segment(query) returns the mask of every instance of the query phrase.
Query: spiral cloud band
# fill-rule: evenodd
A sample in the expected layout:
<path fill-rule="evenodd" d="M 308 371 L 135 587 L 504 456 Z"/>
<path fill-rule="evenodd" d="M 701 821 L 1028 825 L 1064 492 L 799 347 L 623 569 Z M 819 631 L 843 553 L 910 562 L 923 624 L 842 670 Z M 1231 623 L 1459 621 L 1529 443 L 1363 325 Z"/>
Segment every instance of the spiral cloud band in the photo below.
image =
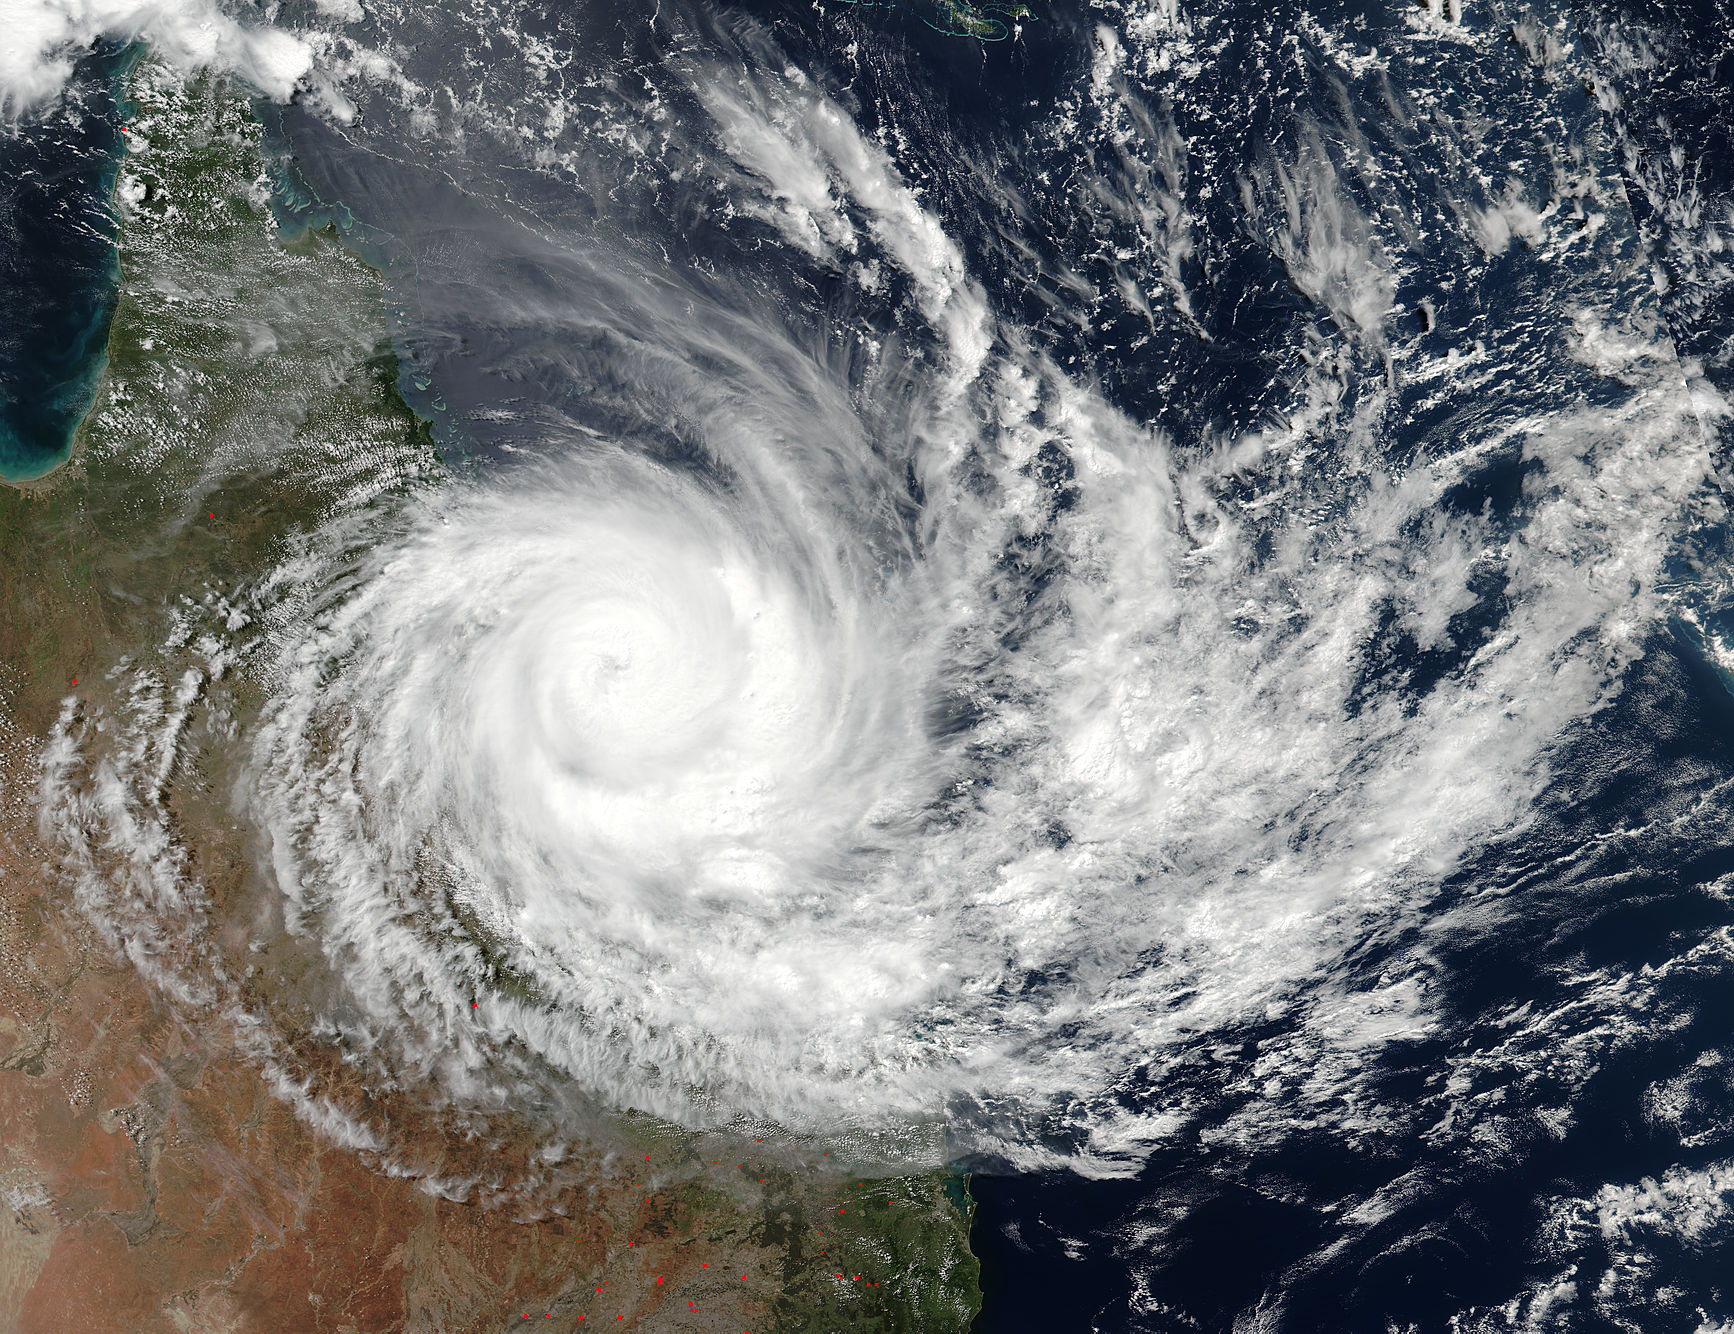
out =
<path fill-rule="evenodd" d="M 69 708 L 44 766 L 44 821 L 81 873 L 87 907 L 160 976 L 193 987 L 183 940 L 208 911 L 168 839 L 154 774 L 173 767 L 200 684 L 243 662 L 264 685 L 234 804 L 264 846 L 259 881 L 292 935 L 316 942 L 339 985 L 309 995 L 319 1032 L 461 1099 L 499 1099 L 515 1079 L 570 1079 L 605 1102 L 694 1123 L 761 1117 L 802 1131 L 881 1127 L 957 1112 L 987 1150 L 1017 1161 L 1131 1162 L 1186 1111 L 1162 1080 L 1236 1025 L 1265 1024 L 1269 1089 L 1304 1069 L 1308 1097 L 1333 1098 L 1370 1050 L 1430 1031 L 1426 929 L 1443 885 L 1471 848 L 1520 827 L 1548 782 L 1548 751 L 1611 698 L 1665 604 L 1657 584 L 1708 465 L 1677 368 L 1654 363 L 1642 340 L 1583 315 L 1573 354 L 1630 389 L 1623 402 L 1506 423 L 1395 468 L 1360 424 L 1341 430 L 1332 457 L 1309 454 L 1309 423 L 1183 453 L 1002 325 L 944 229 L 881 148 L 803 79 L 683 69 L 739 213 L 868 290 L 902 275 L 901 337 L 817 352 L 764 302 L 748 320 L 696 279 L 619 277 L 631 262 L 584 248 L 534 254 L 537 286 L 497 298 L 558 348 L 599 348 L 642 429 L 566 430 L 536 456 L 334 520 L 234 613 L 212 603 L 203 663 L 183 678 L 142 662 L 108 731 Z M 1281 172 L 1271 251 L 1375 363 L 1391 301 L 1391 262 L 1322 157 Z M 1444 502 L 1496 450 L 1522 455 L 1525 499 L 1513 516 Z M 1308 386 L 1325 420 L 1332 380 L 1321 359 Z M 1397 637 L 1436 669 L 1391 666 Z M 97 873 L 101 849 L 127 848 L 124 871 Z"/>
<path fill-rule="evenodd" d="M 928 1004 L 944 973 L 930 941 L 908 934 L 910 832 L 928 801 L 911 655 L 879 605 L 809 569 L 792 578 L 689 487 L 663 476 L 632 501 L 608 499 L 541 473 L 444 508 L 365 577 L 360 592 L 298 652 L 282 705 L 260 739 L 256 803 L 270 817 L 280 883 L 324 939 L 351 948 L 382 1019 L 436 979 L 462 979 L 464 996 L 486 989 L 485 952 L 506 950 L 524 993 L 496 1000 L 562 1065 L 646 1096 L 660 1079 L 723 1089 L 767 1068 L 785 1077 L 838 1078 L 890 1041 L 887 1021 Z M 432 903 L 474 935 L 438 957 L 392 917 Z M 316 723 L 337 718 L 336 743 L 316 749 Z"/>

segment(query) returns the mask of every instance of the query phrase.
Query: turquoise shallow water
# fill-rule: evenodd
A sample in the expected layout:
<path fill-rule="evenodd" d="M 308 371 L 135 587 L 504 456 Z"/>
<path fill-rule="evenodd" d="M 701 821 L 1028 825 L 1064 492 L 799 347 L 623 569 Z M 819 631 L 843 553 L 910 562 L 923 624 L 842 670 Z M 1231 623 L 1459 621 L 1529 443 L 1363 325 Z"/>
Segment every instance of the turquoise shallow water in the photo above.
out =
<path fill-rule="evenodd" d="M 330 725 L 242 741 L 271 762 L 246 817 L 280 843 L 415 794 L 369 849 L 336 837 L 281 887 L 356 885 L 318 905 L 363 1001 L 394 978 L 377 1032 L 438 1033 L 449 998 L 486 992 L 510 1015 L 552 945 L 493 939 L 437 895 L 413 932 L 373 936 L 420 889 L 421 850 L 448 841 L 494 885 L 537 886 L 555 940 L 575 953 L 535 981 L 607 980 L 515 1028 L 621 1104 L 666 1074 L 664 1033 L 715 1023 L 679 1055 L 697 1087 L 826 1099 L 825 1081 L 775 1081 L 810 1033 L 879 1017 L 886 1083 L 958 1052 L 1005 1052 L 942 1087 L 954 1162 L 970 1176 L 985 1330 L 1721 1330 L 1734 1315 L 1734 1086 L 1725 1021 L 1734 987 L 1734 711 L 1726 645 L 1734 618 L 1727 498 L 1734 280 L 1718 218 L 1734 214 L 1725 14 L 1687 7 L 1667 24 L 1618 0 L 1563 6 L 1195 3 L 1171 21 L 1055 7 L 1015 43 L 958 43 L 902 8 L 760 0 L 684 15 L 675 0 L 639 15 L 507 7 L 479 49 L 472 16 L 369 10 L 370 41 L 405 61 L 339 126 L 307 98 L 274 114 L 279 226 L 327 228 L 382 272 L 404 397 L 465 455 L 486 508 L 430 510 L 411 560 L 387 562 L 402 529 L 331 525 L 331 605 L 350 595 L 352 543 L 381 544 L 362 613 L 304 644 L 308 669 L 277 715 Z M 751 753 L 816 817 L 740 828 L 730 874 L 919 773 L 946 777 L 901 823 L 847 825 L 799 886 L 837 887 L 826 911 L 739 909 L 741 880 L 676 894 L 646 873 L 681 838 L 702 868 L 737 755 Z M 765 604 L 812 667 L 739 692 L 707 683 L 774 657 L 703 635 L 712 578 L 687 533 L 740 533 L 747 585 L 818 591 Z M 920 717 L 920 743 L 875 764 L 806 699 L 883 699 L 883 717 Z M 594 642 L 654 642 L 680 690 L 595 702 L 629 653 L 570 670 Z M 629 968 L 605 918 L 566 917 L 565 886 L 615 869 L 648 962 Z M 840 871 L 860 850 L 923 871 L 876 901 Z M 748 1032 L 739 982 L 777 969 L 802 983 Z M 319 766 L 348 709 L 372 722 L 339 790 Z M 959 979 L 943 1004 L 871 1010 L 905 978 Z M 686 745 L 668 698 L 684 698 L 739 745 Z M 573 772 L 616 783 L 594 806 L 528 777 Z M 590 1014 L 635 1015 L 627 1042 L 591 1042 Z M 562 1107 L 564 1073 L 519 1088 L 525 1105 Z M 807 624 L 879 626 L 907 656 Z M 618 854 L 622 810 L 651 832 L 641 858 Z M 448 115 L 406 88 L 480 90 Z M 160 769 L 139 769 L 136 807 L 157 811 Z M 877 1074 L 857 1043 L 823 1069 Z M 553 718 L 573 745 L 535 768 Z M 680 1013 L 642 978 L 682 980 Z"/>
<path fill-rule="evenodd" d="M 110 201 L 123 149 L 119 85 L 135 56 L 130 49 L 112 46 L 82 61 L 75 76 L 74 96 L 52 110 L 34 133 L 0 138 L 0 230 L 0 362 L 0 479 L 20 482 L 41 477 L 64 462 L 105 367 L 108 332 L 121 280 Z"/>

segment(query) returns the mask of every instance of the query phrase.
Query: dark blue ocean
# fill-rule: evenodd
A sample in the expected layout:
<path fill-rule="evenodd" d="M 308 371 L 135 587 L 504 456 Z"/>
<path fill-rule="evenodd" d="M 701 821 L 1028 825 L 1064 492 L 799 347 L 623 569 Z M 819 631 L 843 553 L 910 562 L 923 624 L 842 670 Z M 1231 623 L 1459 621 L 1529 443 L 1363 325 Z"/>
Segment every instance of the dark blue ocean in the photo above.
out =
<path fill-rule="evenodd" d="M 934 9 L 795 5 L 746 8 L 794 65 L 832 73 L 865 136 L 885 143 L 960 244 L 1002 318 L 1129 413 L 1199 456 L 1294 410 L 1293 352 L 1319 328 L 1320 292 L 1303 290 L 1259 221 L 1260 168 L 1315 133 L 1333 163 L 1376 162 L 1349 190 L 1412 244 L 1394 280 L 1395 345 L 1480 344 L 1493 366 L 1472 394 L 1442 394 L 1347 346 L 1339 308 L 1310 355 L 1330 360 L 1334 420 L 1395 385 L 1381 447 L 1395 461 L 1427 458 L 1511 415 L 1624 393 L 1569 352 L 1571 304 L 1652 302 L 1672 345 L 1711 391 L 1734 392 L 1734 282 L 1696 228 L 1734 201 L 1730 16 L 1725 6 L 1419 11 L 1444 33 L 1427 57 L 1355 79 L 1334 62 L 1320 32 L 1348 32 L 1373 52 L 1414 40 L 1416 13 L 1401 6 L 1282 4 L 1193 12 L 1188 50 L 1209 53 L 1206 74 L 1125 71 L 1132 143 L 1078 93 L 1135 7 L 1040 8 L 1009 41 L 975 40 Z M 1701 1198 L 1734 1148 L 1734 1076 L 1722 1075 L 1734 1008 L 1734 961 L 1714 946 L 1731 924 L 1734 685 L 1705 642 L 1721 628 L 1727 581 L 1717 572 L 1684 600 L 1694 614 L 1650 633 L 1618 699 L 1565 739 L 1521 838 L 1490 837 L 1443 880 L 1433 918 L 1483 899 L 1520 900 L 1521 909 L 1385 936 L 1340 963 L 1368 987 L 1424 942 L 1439 1016 L 1430 1036 L 1387 1044 L 1359 1069 L 1351 1101 L 1398 1110 L 1351 1134 L 1330 1106 L 1260 1102 L 1253 1073 L 1284 1048 L 1284 1020 L 1200 1032 L 1197 1062 L 1151 1087 L 1124 1080 L 1111 1096 L 1127 1110 L 1185 1103 L 1189 1122 L 1134 1171 L 1100 1180 L 1069 1170 L 1030 1175 L 966 1151 L 983 1279 L 980 1334 L 1154 1330 L 1354 1331 L 1512 1329 L 1711 1331 L 1734 1317 L 1734 1227 Z M 780 272 L 789 259 L 718 225 L 701 177 L 571 195 L 507 171 L 498 185 L 557 232 L 646 228 L 669 268 L 785 291 L 788 319 L 822 341 L 827 325 L 884 320 L 840 269 Z M 522 438 L 480 411 L 503 393 L 570 413 L 572 379 L 605 387 L 584 400 L 592 424 L 610 421 L 605 354 L 544 353 L 536 327 L 475 326 L 459 309 L 465 281 L 427 266 L 399 285 L 404 350 L 441 388 L 468 447 L 483 455 Z M 1535 199 L 1571 199 L 1570 171 L 1601 169 L 1615 186 L 1596 225 L 1622 234 L 1623 268 L 1592 254 L 1544 269 L 1530 240 L 1491 254 L 1441 234 L 1436 219 L 1496 202 L 1500 192 L 1440 127 L 1453 119 Z M 486 209 L 398 159 L 384 164 L 293 107 L 282 122 L 312 189 L 405 238 L 470 232 Z M 1481 600 L 1452 614 L 1450 637 L 1424 646 L 1395 617 L 1363 663 L 1361 691 L 1424 697 L 1501 631 L 1503 575 L 1489 569 Z M 1492 450 L 1443 496 L 1442 511 L 1521 523 L 1536 466 L 1511 447 Z M 1170 301 L 1113 298 L 1148 250 L 1144 204 L 1176 197 L 1193 239 L 1166 256 Z M 664 54 L 630 21 L 576 22 L 550 38 L 648 69 Z M 1725 518 L 1710 506 L 1671 577 L 1691 585 L 1702 562 L 1726 559 Z M 1057 450 L 1038 461 L 1064 507 L 1070 461 Z M 1712 412 L 1703 427 L 1723 460 L 1727 430 Z M 1680 1090 L 1677 1115 L 1658 1115 L 1658 1088 Z M 1077 107 L 1069 137 L 1051 133 L 1061 104 Z M 1439 97 L 1423 108 L 1406 81 L 1424 77 Z M 1039 533 L 1022 554 L 1040 587 Z M 1452 27 L 1496 40 L 1457 47 Z"/>
<path fill-rule="evenodd" d="M 0 294 L 5 319 L 0 322 L 0 477 L 24 481 L 49 471 L 66 457 L 78 422 L 90 406 L 106 356 L 106 343 L 119 282 L 110 194 L 122 149 L 117 89 L 130 57 L 117 47 L 80 60 L 64 100 L 27 114 L 26 132 L 0 136 Z"/>
<path fill-rule="evenodd" d="M 1009 41 L 979 41 L 935 9 L 838 5 L 746 7 L 787 59 L 845 86 L 861 133 L 885 143 L 959 242 L 1002 318 L 1128 413 L 1200 456 L 1295 409 L 1291 353 L 1318 327 L 1320 293 L 1303 290 L 1257 220 L 1260 167 L 1316 133 L 1334 162 L 1377 162 L 1350 191 L 1412 243 L 1394 282 L 1397 345 L 1479 342 L 1494 364 L 1472 395 L 1443 395 L 1344 345 L 1341 310 L 1324 321 L 1336 421 L 1396 385 L 1381 447 L 1395 460 L 1424 459 L 1514 413 L 1621 394 L 1570 352 L 1569 304 L 1652 302 L 1672 345 L 1711 391 L 1734 392 L 1734 282 L 1695 228 L 1734 201 L 1730 16 L 1725 6 L 1419 11 L 1445 33 L 1426 59 L 1350 78 L 1317 34 L 1350 31 L 1362 50 L 1401 48 L 1418 24 L 1403 6 L 1224 5 L 1190 15 L 1189 51 L 1209 50 L 1207 74 L 1126 73 L 1133 145 L 1077 93 L 1133 7 L 1039 8 Z M 1734 1077 L 1721 1074 L 1734 1010 L 1734 960 L 1708 945 L 1729 929 L 1734 852 L 1725 787 L 1734 776 L 1734 685 L 1705 644 L 1723 626 L 1726 580 L 1718 572 L 1684 600 L 1695 614 L 1650 633 L 1618 699 L 1564 740 L 1532 825 L 1514 842 L 1491 837 L 1442 881 L 1434 918 L 1482 898 L 1520 899 L 1520 911 L 1459 918 L 1427 942 L 1440 1016 L 1431 1036 L 1386 1045 L 1358 1071 L 1353 1100 L 1399 1111 L 1352 1135 L 1328 1106 L 1259 1106 L 1251 1072 L 1283 1045 L 1284 1020 L 1199 1033 L 1197 1064 L 1154 1088 L 1123 1081 L 1112 1095 L 1126 1109 L 1186 1102 L 1189 1122 L 1135 1171 L 1099 1180 L 1070 1170 L 1031 1175 L 966 1152 L 984 1280 L 980 1334 L 1097 1330 L 1711 1330 L 1734 1318 L 1734 1229 L 1698 1197 L 1734 1149 Z M 291 107 L 281 123 L 310 190 L 408 241 L 485 227 L 484 178 L 559 233 L 645 228 L 668 267 L 786 293 L 787 318 L 822 342 L 827 326 L 885 319 L 839 269 L 787 272 L 788 258 L 717 224 L 701 178 L 568 194 L 523 173 L 464 166 L 465 196 L 443 188 L 430 170 L 363 152 L 314 113 Z M 437 383 L 467 450 L 521 446 L 522 411 L 503 427 L 482 410 L 504 393 L 566 415 L 576 380 L 591 424 L 611 421 L 606 350 L 545 352 L 536 325 L 473 324 L 462 311 L 466 274 L 425 264 L 395 281 L 407 361 Z M 1536 200 L 1573 197 L 1568 172 L 1599 167 L 1616 186 L 1597 225 L 1623 234 L 1623 269 L 1589 253 L 1550 271 L 1524 240 L 1491 255 L 1440 235 L 1434 220 L 1500 197 L 1440 126 L 1453 116 Z M 1423 646 L 1395 618 L 1364 660 L 1361 690 L 1423 697 L 1501 630 L 1501 574 L 1489 570 L 1482 600 L 1454 613 L 1448 639 Z M 1521 521 L 1536 467 L 1509 447 L 1492 451 L 1443 496 L 1443 512 Z M 1179 199 L 1194 239 L 1170 252 L 1168 303 L 1112 299 L 1149 237 L 1138 208 L 1159 194 Z M 626 20 L 577 20 L 549 38 L 642 69 L 665 57 L 655 36 Z M 1341 961 L 1369 987 L 1430 932 L 1425 922 Z M 1672 578 L 1726 553 L 1725 519 L 1711 506 Z M 1070 461 L 1057 450 L 1038 462 L 1064 503 Z M 1684 1089 L 1678 1116 L 1658 1116 L 1657 1088 Z M 1051 134 L 1056 105 L 1077 107 L 1069 138 Z M 1440 98 L 1425 109 L 1412 100 L 1421 70 Z M 1712 449 L 1726 459 L 1725 426 L 1705 414 Z M 515 271 L 535 258 L 495 251 L 492 261 Z M 1451 27 L 1497 40 L 1458 48 Z M 1040 534 L 1023 555 L 1041 582 Z"/>
<path fill-rule="evenodd" d="M 1519 615 L 1554 579 L 1537 554 L 1613 549 L 1666 479 L 1610 467 L 1574 492 L 1579 467 L 1654 423 L 1664 384 L 1707 467 L 1650 573 L 1610 557 L 1594 586 L 1666 603 L 1601 658 L 1561 611 L 1561 652 L 1503 689 L 1513 715 L 1593 657 L 1587 706 L 1540 744 L 1521 820 L 1468 833 L 1420 898 L 1365 910 L 1378 928 L 1258 991 L 1259 1004 L 1099 1061 L 1107 1082 L 1025 1114 L 972 1094 L 955 1103 L 955 1171 L 969 1173 L 983 1289 L 979 1334 L 1068 1331 L 1722 1330 L 1734 1327 L 1734 681 L 1727 412 L 1734 385 L 1734 18 L 1726 5 L 1271 4 L 1036 6 L 1031 13 L 821 2 L 684 9 L 670 21 L 635 8 L 522 14 L 517 47 L 554 54 L 497 63 L 440 14 L 366 18 L 349 33 L 357 47 L 394 40 L 404 80 L 437 89 L 468 68 L 486 93 L 460 115 L 454 93 L 409 106 L 384 85 L 263 105 L 285 226 L 328 222 L 386 275 L 404 392 L 455 462 L 484 471 L 589 435 L 628 438 L 660 465 L 730 483 L 677 412 L 645 400 L 637 364 L 658 352 L 619 333 L 568 253 L 619 252 L 619 274 L 777 321 L 887 424 L 923 408 L 909 382 L 868 373 L 867 340 L 939 364 L 937 320 L 912 320 L 923 279 L 884 242 L 792 241 L 799 181 L 748 199 L 746 157 L 691 129 L 710 113 L 684 70 L 709 60 L 766 77 L 794 68 L 845 107 L 862 141 L 881 146 L 956 247 L 992 314 L 995 355 L 1039 357 L 1166 442 L 1180 474 L 1242 451 L 1211 483 L 1246 510 L 1248 578 L 1303 581 L 1323 556 L 1257 526 L 1279 504 L 1325 532 L 1371 471 L 1397 480 L 1453 459 L 1437 498 L 1395 520 L 1379 559 L 1413 595 L 1340 656 L 1354 664 L 1339 719 L 1448 717 L 1446 698 L 1530 623 Z M 53 466 L 88 400 L 116 287 L 107 198 L 116 150 L 112 56 L 83 68 L 74 102 L 0 150 L 0 365 L 0 471 L 25 478 Z M 1078 463 L 1051 440 L 1026 465 L 1045 499 L 1000 564 L 1022 607 L 1040 609 L 1060 578 Z M 1339 1042 L 1319 995 L 1369 997 L 1424 975 L 1426 1019 Z M 541 123 L 606 125 L 589 137 L 552 129 L 544 157 L 512 153 L 480 102 Z M 1466 572 L 1448 600 L 1401 553 L 1461 530 Z M 1285 805 L 1266 824 L 1295 865 L 1342 834 L 1338 816 L 1291 820 Z M 1101 1125 L 1163 1125 L 1136 1153 L 1094 1155 Z M 935 730 L 969 733 L 995 686 L 954 696 Z M 924 494 L 913 463 L 893 511 L 919 551 Z M 1124 883 L 1130 897 L 1195 873 L 1179 852 Z M 1030 971 L 1006 1000 L 1065 989 L 1070 977 Z M 463 142 L 431 140 L 421 114 L 464 122 Z M 1004 635 L 1008 661 L 1038 628 L 1034 611 Z M 1463 741 L 1463 764 L 1504 743 L 1491 730 Z M 1031 1172 L 1011 1143 L 1073 1164 Z M 1270 610 L 1225 606 L 1256 637 Z M 1088 835 L 1053 823 L 1056 854 Z M 1174 964 L 1152 949 L 1138 976 Z"/>

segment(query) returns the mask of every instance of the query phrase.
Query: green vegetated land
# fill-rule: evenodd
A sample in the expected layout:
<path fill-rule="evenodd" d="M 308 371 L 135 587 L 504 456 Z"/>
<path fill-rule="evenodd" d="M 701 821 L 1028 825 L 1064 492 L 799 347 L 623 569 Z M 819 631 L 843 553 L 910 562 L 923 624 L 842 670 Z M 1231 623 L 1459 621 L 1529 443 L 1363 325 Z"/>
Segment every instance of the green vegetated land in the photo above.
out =
<path fill-rule="evenodd" d="M 428 433 L 395 392 L 397 365 L 386 332 L 381 278 L 328 238 L 312 235 L 285 244 L 271 218 L 257 126 L 241 96 L 221 79 L 206 77 L 191 86 L 147 58 L 133 68 L 127 157 L 116 184 L 122 290 L 110 333 L 108 369 L 67 464 L 37 484 L 0 489 L 1 660 L 12 670 L 5 702 L 15 725 L 37 733 L 72 687 L 102 693 L 114 663 L 159 652 L 176 609 L 222 598 L 285 559 L 298 539 L 340 510 L 439 474 Z"/>
<path fill-rule="evenodd" d="M 248 589 L 287 570 L 312 534 L 351 522 L 360 545 L 372 510 L 397 504 L 408 489 L 446 482 L 430 431 L 397 392 L 399 366 L 388 336 L 386 283 L 329 228 L 284 235 L 273 216 L 268 152 L 244 94 L 218 75 L 187 82 L 146 55 L 132 70 L 127 156 L 116 185 L 122 288 L 110 335 L 108 368 L 67 465 L 37 483 L 0 489 L 0 757 L 9 788 L 29 772 L 29 757 L 69 698 L 124 714 L 123 700 L 145 676 L 169 685 L 200 658 L 209 715 L 241 730 L 263 695 L 244 652 L 220 676 L 211 672 L 211 639 L 235 624 Z M 965 1331 L 978 1306 L 979 1267 L 969 1248 L 968 1197 L 946 1173 L 857 1180 L 766 1163 L 763 1184 L 689 1177 L 642 1226 L 709 1239 L 729 1237 L 758 1256 L 777 1290 L 769 1302 L 776 1331 Z M 221 727 L 185 740 L 163 801 L 201 867 L 242 855 L 231 839 Z M 661 1126 L 656 1156 L 694 1157 L 696 1137 Z M 10 800 L 9 826 L 20 828 L 18 803 Z"/>
<path fill-rule="evenodd" d="M 882 1175 L 847 1169 L 848 1150 L 823 1155 L 815 1146 L 781 1146 L 772 1152 L 739 1137 L 693 1135 L 636 1115 L 625 1118 L 627 1135 L 650 1156 L 649 1168 L 680 1174 L 680 1183 L 650 1195 L 636 1227 L 652 1237 L 681 1231 L 726 1249 L 744 1245 L 757 1253 L 777 1290 L 769 1303 L 772 1334 L 812 1334 L 852 1330 L 880 1333 L 967 1331 L 980 1303 L 980 1264 L 968 1245 L 973 1208 L 965 1179 L 946 1172 Z"/>
<path fill-rule="evenodd" d="M 830 1197 L 845 1202 L 809 1220 L 786 1197 L 767 1199 L 757 1226 L 764 1245 L 779 1242 L 788 1247 L 783 1294 L 776 1307 L 777 1329 L 810 1334 L 846 1329 L 877 1331 L 967 1331 L 979 1303 L 979 1263 L 968 1247 L 969 1215 L 951 1200 L 944 1176 L 926 1176 L 864 1180 Z M 802 1246 L 795 1239 L 808 1220 L 814 1233 Z M 826 1262 L 834 1256 L 847 1263 L 834 1266 Z M 836 1246 L 819 1244 L 834 1237 Z"/>

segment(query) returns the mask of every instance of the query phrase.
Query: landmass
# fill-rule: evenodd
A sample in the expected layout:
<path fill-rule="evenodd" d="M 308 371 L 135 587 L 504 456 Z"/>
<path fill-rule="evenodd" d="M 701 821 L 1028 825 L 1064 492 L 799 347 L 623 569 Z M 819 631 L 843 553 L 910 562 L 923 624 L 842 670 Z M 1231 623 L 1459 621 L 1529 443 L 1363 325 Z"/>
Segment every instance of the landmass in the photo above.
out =
<path fill-rule="evenodd" d="M 219 76 L 189 83 L 146 56 L 131 69 L 126 159 L 116 186 L 122 280 L 103 379 L 69 462 L 36 486 L 0 488 L 0 1124 L 0 1330 L 25 1334 L 243 1331 L 477 1331 L 503 1328 L 794 1331 L 964 1331 L 978 1306 L 978 1267 L 968 1245 L 970 1202 L 960 1179 L 943 1171 L 874 1176 L 820 1145 L 695 1133 L 639 1116 L 572 1154 L 577 1167 L 535 1192 L 458 1192 L 316 1133 L 221 1029 L 158 991 L 75 901 L 36 819 L 37 756 L 58 719 L 130 687 L 124 665 L 160 646 L 179 606 L 212 604 L 275 565 L 335 509 L 447 480 L 432 436 L 398 391 L 384 280 L 329 230 L 282 233 L 271 213 L 271 165 L 245 95 Z M 194 746 L 165 778 L 163 800 L 186 856 L 219 888 L 246 854 L 227 822 L 224 774 L 208 771 Z M 441 1121 L 392 1105 L 399 1142 L 441 1153 Z M 474 1152 L 532 1160 L 542 1146 L 500 1135 Z M 250 687 L 241 671 L 224 686 L 243 705 Z"/>

